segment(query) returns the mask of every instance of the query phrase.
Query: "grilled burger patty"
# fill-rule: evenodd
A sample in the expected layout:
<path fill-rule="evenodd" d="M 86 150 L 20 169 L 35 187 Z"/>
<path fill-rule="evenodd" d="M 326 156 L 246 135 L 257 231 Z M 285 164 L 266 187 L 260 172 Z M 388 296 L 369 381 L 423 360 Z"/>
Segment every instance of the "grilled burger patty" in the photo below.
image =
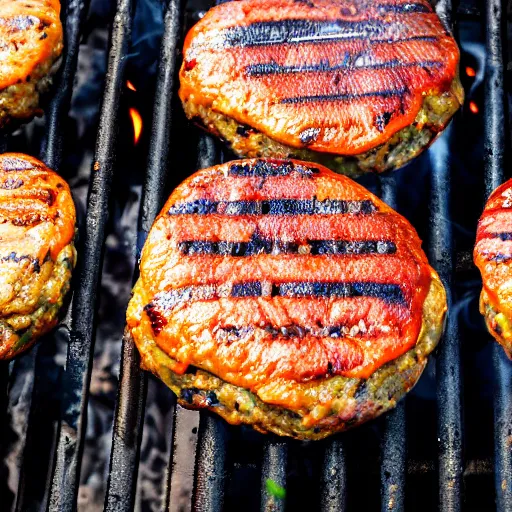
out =
<path fill-rule="evenodd" d="M 8 359 L 31 346 L 37 338 L 55 326 L 59 309 L 69 288 L 72 269 L 76 258 L 73 242 L 75 227 L 75 209 L 68 185 L 57 174 L 35 159 L 21 154 L 2 154 L 0 158 L 0 359 Z"/>
<path fill-rule="evenodd" d="M 321 0 L 243 0 L 222 4 L 210 10 L 190 31 L 185 42 L 183 63 L 180 73 L 180 95 L 186 114 L 229 143 L 238 156 L 296 158 L 319 162 L 338 172 L 355 175 L 363 171 L 379 172 L 400 167 L 419 154 L 444 128 L 463 101 L 463 92 L 458 76 L 459 51 L 453 38 L 443 26 L 427 1 L 380 0 L 376 2 Z"/>
<path fill-rule="evenodd" d="M 487 202 L 477 228 L 476 244 L 474 250 L 474 261 L 482 275 L 483 287 L 480 299 L 480 311 L 484 315 L 488 329 L 493 336 L 504 348 L 508 356 L 512 359 L 512 180 L 509 180 L 494 191 Z"/>
<path fill-rule="evenodd" d="M 212 409 L 232 423 L 251 423 L 256 429 L 304 439 L 318 439 L 367 420 L 390 408 L 415 384 L 440 336 L 446 307 L 446 295 L 436 273 L 428 264 L 416 232 L 407 221 L 358 184 L 329 170 L 290 160 L 245 160 L 225 164 L 195 173 L 174 191 L 152 228 L 142 254 L 139 279 L 127 312 L 127 330 L 141 353 L 143 366 L 162 378 L 178 396 L 184 407 Z"/>
<path fill-rule="evenodd" d="M 0 128 L 4 127 L 13 119 L 21 121 L 29 120 L 35 115 L 40 114 L 39 101 L 40 94 L 47 90 L 51 82 L 51 76 L 55 73 L 63 47 L 63 33 L 60 18 L 60 2 L 56 0 L 0 0 Z"/>

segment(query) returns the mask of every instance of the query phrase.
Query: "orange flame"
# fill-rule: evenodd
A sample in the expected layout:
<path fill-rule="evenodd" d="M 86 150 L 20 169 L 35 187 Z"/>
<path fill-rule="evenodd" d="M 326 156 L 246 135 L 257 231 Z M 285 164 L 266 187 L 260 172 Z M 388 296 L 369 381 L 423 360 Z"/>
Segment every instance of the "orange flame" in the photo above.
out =
<path fill-rule="evenodd" d="M 479 112 L 479 108 L 477 104 L 474 101 L 470 101 L 469 103 L 469 107 L 470 111 L 474 114 L 476 114 Z"/>
<path fill-rule="evenodd" d="M 142 118 L 139 112 L 139 111 L 134 108 L 130 108 L 129 113 L 133 123 L 134 133 L 134 144 L 137 144 L 139 142 L 143 126 L 143 123 Z"/>
<path fill-rule="evenodd" d="M 136 87 L 128 80 L 126 83 L 127 88 L 135 92 L 137 91 Z"/>
<path fill-rule="evenodd" d="M 475 77 L 476 75 L 476 70 L 473 68 L 469 66 L 467 67 L 466 68 L 466 73 L 468 77 Z"/>

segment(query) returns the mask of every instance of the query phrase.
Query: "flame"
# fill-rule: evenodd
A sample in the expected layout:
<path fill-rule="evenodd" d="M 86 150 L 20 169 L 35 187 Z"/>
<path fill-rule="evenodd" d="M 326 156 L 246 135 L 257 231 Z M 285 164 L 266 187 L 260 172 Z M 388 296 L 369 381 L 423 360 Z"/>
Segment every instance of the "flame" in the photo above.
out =
<path fill-rule="evenodd" d="M 134 133 L 134 144 L 138 143 L 140 138 L 143 126 L 142 118 L 139 112 L 139 111 L 134 108 L 130 108 L 129 113 L 133 123 Z"/>
<path fill-rule="evenodd" d="M 474 101 L 470 101 L 469 103 L 469 107 L 470 111 L 474 114 L 476 114 L 479 112 L 479 108 L 477 104 Z"/>
<path fill-rule="evenodd" d="M 473 68 L 469 66 L 467 66 L 466 69 L 466 73 L 468 77 L 475 77 L 476 75 L 476 70 Z"/>
<path fill-rule="evenodd" d="M 132 82 L 128 80 L 126 83 L 127 88 L 135 92 L 137 91 L 136 87 L 132 84 Z"/>

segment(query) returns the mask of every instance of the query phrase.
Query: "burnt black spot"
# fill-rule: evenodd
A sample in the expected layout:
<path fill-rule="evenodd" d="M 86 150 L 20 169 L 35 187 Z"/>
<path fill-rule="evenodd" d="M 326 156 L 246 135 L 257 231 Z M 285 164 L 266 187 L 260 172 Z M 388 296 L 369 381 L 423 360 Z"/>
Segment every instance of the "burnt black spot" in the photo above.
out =
<path fill-rule="evenodd" d="M 300 133 L 299 137 L 301 141 L 304 145 L 308 145 L 316 141 L 317 140 L 320 133 L 320 128 L 309 128 L 307 129 L 306 129 Z"/>
<path fill-rule="evenodd" d="M 163 314 L 157 309 L 156 304 L 152 302 L 148 304 L 143 308 L 146 313 L 150 321 L 152 329 L 155 335 L 159 335 L 161 331 L 167 324 L 167 320 Z"/>
<path fill-rule="evenodd" d="M 316 434 L 320 433 L 321 429 L 318 427 L 314 427 L 314 429 L 313 430 L 315 434 Z"/>
<path fill-rule="evenodd" d="M 236 130 L 236 133 L 241 136 L 245 138 L 250 137 L 248 136 L 252 134 L 257 132 L 254 129 L 249 126 L 245 125 L 239 125 Z"/>
<path fill-rule="evenodd" d="M 185 388 L 181 389 L 180 394 L 180 398 L 185 401 L 189 404 L 193 404 L 193 399 L 195 394 L 199 393 L 198 389 L 194 387 L 190 388 Z"/>
<path fill-rule="evenodd" d="M 361 381 L 358 385 L 354 394 L 354 399 L 359 400 L 364 399 L 365 395 L 366 395 L 367 391 L 366 381 Z"/>
<path fill-rule="evenodd" d="M 377 129 L 379 132 L 383 132 L 390 121 L 392 117 L 392 112 L 384 112 L 384 113 L 377 115 L 375 119 L 374 124 Z"/>
<path fill-rule="evenodd" d="M 209 407 L 210 406 L 214 406 L 219 404 L 219 401 L 217 396 L 215 392 L 213 391 L 208 391 L 206 394 L 206 401 Z"/>

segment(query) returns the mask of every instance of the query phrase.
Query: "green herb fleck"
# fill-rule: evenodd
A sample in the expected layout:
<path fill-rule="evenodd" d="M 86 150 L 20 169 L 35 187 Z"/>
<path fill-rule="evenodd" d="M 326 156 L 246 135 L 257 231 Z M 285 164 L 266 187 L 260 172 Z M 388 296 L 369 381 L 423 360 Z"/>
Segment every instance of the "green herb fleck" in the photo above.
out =
<path fill-rule="evenodd" d="M 267 479 L 266 482 L 266 488 L 268 493 L 272 496 L 279 499 L 284 499 L 286 496 L 286 489 L 277 484 L 275 481 L 271 479 Z"/>

